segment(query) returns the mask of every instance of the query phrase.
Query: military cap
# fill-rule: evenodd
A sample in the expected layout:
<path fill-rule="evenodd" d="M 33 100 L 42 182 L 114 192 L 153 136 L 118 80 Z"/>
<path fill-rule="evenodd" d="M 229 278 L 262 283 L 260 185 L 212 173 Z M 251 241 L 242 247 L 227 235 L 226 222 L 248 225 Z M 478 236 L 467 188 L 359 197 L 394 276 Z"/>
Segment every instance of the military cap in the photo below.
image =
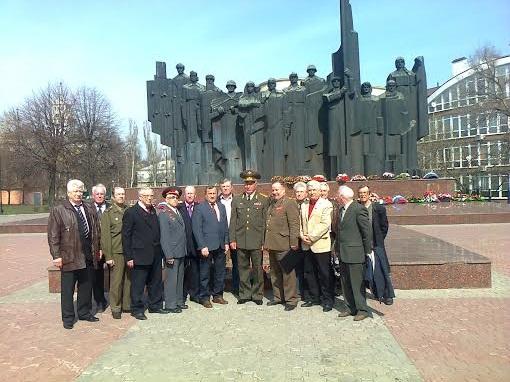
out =
<path fill-rule="evenodd" d="M 309 70 L 313 70 L 317 71 L 317 70 L 315 66 L 316 65 L 308 65 L 307 70 L 306 68 L 307 73 Z"/>
<path fill-rule="evenodd" d="M 229 80 L 228 82 L 227 80 L 226 87 L 230 86 L 234 86 L 237 87 L 236 82 L 232 80 Z"/>
<path fill-rule="evenodd" d="M 243 182 L 254 182 L 262 177 L 261 176 L 257 171 L 250 170 L 246 170 L 240 173 L 240 177 L 245 181 Z"/>
<path fill-rule="evenodd" d="M 181 196 L 182 192 L 179 188 L 173 187 L 166 187 L 162 192 L 162 197 L 165 198 L 169 194 L 174 195 L 178 198 Z"/>

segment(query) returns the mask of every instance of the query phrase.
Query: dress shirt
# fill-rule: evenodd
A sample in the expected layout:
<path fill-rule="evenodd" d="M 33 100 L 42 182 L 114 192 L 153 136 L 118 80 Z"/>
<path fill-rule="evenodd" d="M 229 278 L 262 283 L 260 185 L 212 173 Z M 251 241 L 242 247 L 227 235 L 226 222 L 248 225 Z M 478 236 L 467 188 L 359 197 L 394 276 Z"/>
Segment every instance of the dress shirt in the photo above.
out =
<path fill-rule="evenodd" d="M 224 197 L 223 195 L 220 195 L 220 202 L 224 205 L 226 210 L 227 220 L 228 226 L 230 225 L 231 209 L 231 208 L 233 197 L 231 193 L 228 197 Z"/>
<path fill-rule="evenodd" d="M 84 216 L 85 220 L 86 221 L 89 228 L 90 231 L 90 224 L 87 219 L 87 216 L 84 209 L 83 204 L 84 203 L 78 204 L 76 204 L 71 202 L 71 203 L 73 206 L 73 208 L 79 207 L 83 216 Z"/>

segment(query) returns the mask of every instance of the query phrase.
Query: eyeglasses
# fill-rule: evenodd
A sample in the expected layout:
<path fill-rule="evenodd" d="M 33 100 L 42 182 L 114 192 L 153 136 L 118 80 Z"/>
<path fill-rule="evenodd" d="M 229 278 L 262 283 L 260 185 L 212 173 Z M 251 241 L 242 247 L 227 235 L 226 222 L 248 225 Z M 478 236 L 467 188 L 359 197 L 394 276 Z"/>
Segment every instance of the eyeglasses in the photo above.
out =
<path fill-rule="evenodd" d="M 174 195 L 168 195 L 167 194 L 166 199 L 176 199 L 178 198 Z"/>

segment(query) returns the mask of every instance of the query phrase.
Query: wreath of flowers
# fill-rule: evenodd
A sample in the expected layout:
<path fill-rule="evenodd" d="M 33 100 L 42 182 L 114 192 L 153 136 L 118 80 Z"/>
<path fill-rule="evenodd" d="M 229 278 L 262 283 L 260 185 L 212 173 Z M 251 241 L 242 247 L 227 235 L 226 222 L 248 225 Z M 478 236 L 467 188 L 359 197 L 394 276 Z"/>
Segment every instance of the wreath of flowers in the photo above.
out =
<path fill-rule="evenodd" d="M 341 184 L 345 184 L 346 182 L 350 181 L 350 179 L 348 175 L 344 173 L 340 174 L 338 174 L 335 179 L 337 183 Z"/>

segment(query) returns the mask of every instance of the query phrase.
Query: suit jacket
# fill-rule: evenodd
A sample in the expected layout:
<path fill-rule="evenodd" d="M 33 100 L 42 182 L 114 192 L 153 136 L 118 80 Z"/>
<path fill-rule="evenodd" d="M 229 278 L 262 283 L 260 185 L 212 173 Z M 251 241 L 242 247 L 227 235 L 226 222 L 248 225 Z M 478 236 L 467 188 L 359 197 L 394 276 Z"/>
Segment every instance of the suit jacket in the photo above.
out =
<path fill-rule="evenodd" d="M 122 234 L 122 243 L 124 256 L 126 261 L 134 260 L 135 265 L 152 265 L 155 256 L 161 258 L 160 233 L 159 223 L 154 207 L 148 213 L 137 203 L 126 210 L 123 217 Z"/>
<path fill-rule="evenodd" d="M 218 221 L 215 211 L 207 201 L 204 202 L 195 207 L 192 217 L 192 224 L 193 234 L 196 240 L 197 250 L 200 250 L 206 247 L 211 251 L 218 249 L 229 243 L 228 226 L 225 207 L 220 203 L 216 203 L 220 213 L 220 220 Z"/>
<path fill-rule="evenodd" d="M 167 204 L 161 204 L 158 208 L 158 217 L 160 225 L 161 246 L 164 255 L 167 259 L 172 258 L 181 258 L 185 257 L 187 252 L 186 245 L 186 233 L 184 220 L 182 215 L 175 213 Z"/>
<path fill-rule="evenodd" d="M 310 204 L 309 200 L 305 200 L 301 205 L 300 218 L 300 236 L 302 239 L 304 235 L 308 235 L 312 243 L 311 247 L 302 241 L 302 246 L 303 250 L 310 250 L 315 253 L 320 253 L 329 252 L 331 249 L 331 239 L 330 235 L 333 204 L 328 200 L 323 198 L 319 198 L 316 203 L 309 217 L 309 208 Z"/>
<path fill-rule="evenodd" d="M 271 204 L 267 212 L 266 227 L 264 239 L 264 247 L 270 250 L 282 252 L 289 250 L 291 246 L 298 246 L 299 232 L 299 209 L 295 200 L 283 197 Z"/>
<path fill-rule="evenodd" d="M 366 254 L 370 253 L 372 249 L 369 218 L 367 209 L 357 202 L 353 201 L 349 206 L 345 212 L 343 220 L 339 217 L 336 229 L 336 251 L 339 255 L 342 262 L 347 263 L 364 263 Z"/>
<path fill-rule="evenodd" d="M 269 198 L 257 192 L 253 196 L 251 200 L 248 200 L 245 194 L 235 197 L 232 202 L 231 217 L 229 231 L 229 237 L 231 242 L 236 242 L 238 248 L 252 250 L 261 248 L 263 244 L 264 233 L 267 209 L 269 205 Z"/>
<path fill-rule="evenodd" d="M 388 220 L 386 210 L 384 206 L 380 204 L 376 204 L 372 203 L 370 207 L 372 208 L 372 236 L 373 238 L 372 242 L 374 248 L 377 247 L 385 248 L 384 241 L 386 237 L 388 230 Z"/>
<path fill-rule="evenodd" d="M 184 220 L 186 236 L 186 240 L 187 256 L 192 257 L 196 257 L 197 255 L 196 249 L 197 247 L 196 241 L 195 241 L 192 228 L 192 222 L 191 218 L 188 213 L 186 207 L 185 202 L 178 205 L 178 209 L 182 216 Z M 195 210 L 199 203 L 194 201 L 193 211 Z"/>

